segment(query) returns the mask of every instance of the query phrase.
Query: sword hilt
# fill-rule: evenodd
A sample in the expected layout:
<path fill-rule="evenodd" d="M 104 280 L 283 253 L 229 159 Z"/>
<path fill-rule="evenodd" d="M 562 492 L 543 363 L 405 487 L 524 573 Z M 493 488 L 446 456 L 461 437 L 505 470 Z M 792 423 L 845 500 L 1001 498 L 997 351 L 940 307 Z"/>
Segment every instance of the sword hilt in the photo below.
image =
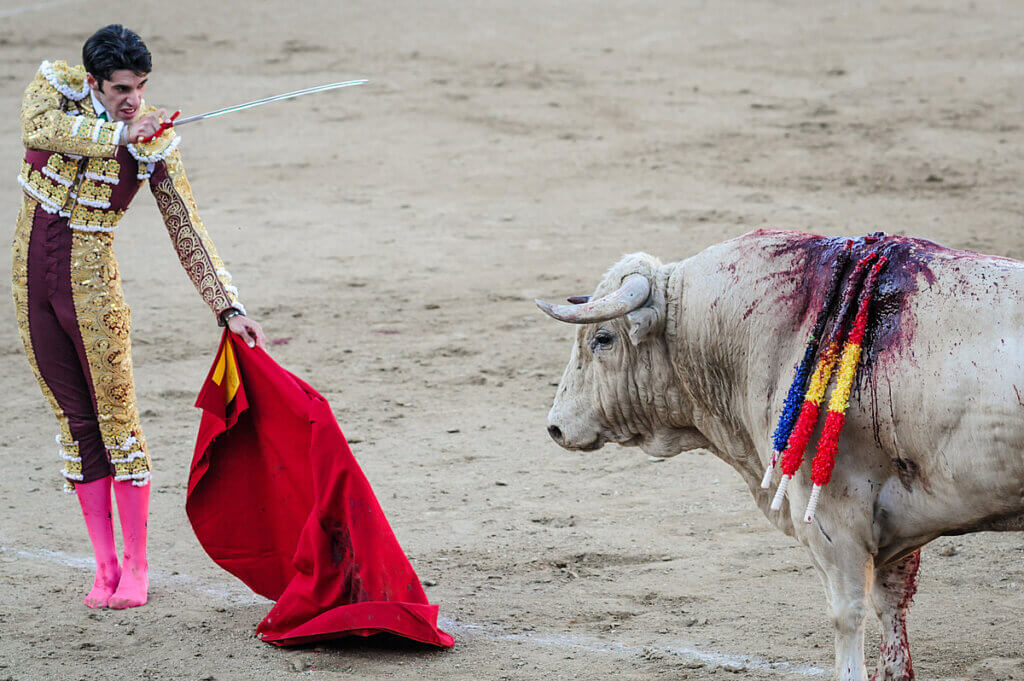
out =
<path fill-rule="evenodd" d="M 181 111 L 177 110 L 167 121 L 162 121 L 158 130 L 149 136 L 141 140 L 141 143 L 145 143 L 150 141 L 161 135 L 166 130 L 173 127 L 175 119 L 180 115 Z"/>

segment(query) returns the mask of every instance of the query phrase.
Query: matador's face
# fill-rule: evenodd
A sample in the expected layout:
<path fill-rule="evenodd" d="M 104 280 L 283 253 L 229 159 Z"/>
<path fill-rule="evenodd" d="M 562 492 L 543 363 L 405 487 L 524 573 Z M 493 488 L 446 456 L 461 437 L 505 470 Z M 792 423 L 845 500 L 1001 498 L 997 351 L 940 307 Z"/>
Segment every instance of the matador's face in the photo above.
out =
<path fill-rule="evenodd" d="M 139 74 L 127 69 L 113 71 L 110 78 L 101 83 L 91 74 L 87 74 L 87 81 L 98 99 L 106 109 L 111 120 L 126 122 L 133 120 L 137 114 L 141 105 L 143 93 L 149 74 Z"/>

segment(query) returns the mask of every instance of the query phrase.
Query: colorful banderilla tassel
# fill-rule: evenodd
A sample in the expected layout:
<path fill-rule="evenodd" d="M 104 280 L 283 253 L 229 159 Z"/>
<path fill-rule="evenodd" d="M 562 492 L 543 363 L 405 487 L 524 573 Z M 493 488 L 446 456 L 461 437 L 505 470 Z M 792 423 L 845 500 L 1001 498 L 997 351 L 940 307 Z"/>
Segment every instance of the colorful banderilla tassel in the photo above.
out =
<path fill-rule="evenodd" d="M 830 312 L 839 293 L 842 273 L 849 259 L 853 244 L 853 240 L 847 240 L 842 250 L 833 263 L 833 268 L 829 287 L 809 337 L 802 360 L 799 364 L 783 405 L 783 409 L 773 436 L 773 449 L 762 480 L 761 487 L 766 490 L 770 487 L 773 474 L 779 459 L 786 446 L 799 412 L 806 385 Z"/>
<path fill-rule="evenodd" d="M 778 489 L 771 504 L 771 510 L 779 510 L 785 497 L 789 482 L 802 463 L 805 451 L 812 435 L 818 419 L 820 406 L 831 377 L 845 333 L 846 321 L 855 299 L 866 267 L 878 256 L 874 253 L 870 253 L 857 263 L 847 283 L 841 307 L 833 325 L 828 341 L 820 354 L 817 365 L 805 395 L 802 407 L 789 439 L 781 461 L 782 475 Z"/>
<path fill-rule="evenodd" d="M 812 522 L 822 489 L 829 482 L 834 468 L 839 436 L 845 422 L 845 412 L 848 407 L 851 389 L 855 378 L 860 358 L 869 315 L 869 308 L 879 274 L 888 260 L 883 255 L 873 266 L 861 291 L 857 314 L 845 345 L 837 374 L 837 381 L 830 398 L 825 424 L 817 448 L 817 452 L 812 465 L 813 488 L 804 517 L 804 522 Z"/>

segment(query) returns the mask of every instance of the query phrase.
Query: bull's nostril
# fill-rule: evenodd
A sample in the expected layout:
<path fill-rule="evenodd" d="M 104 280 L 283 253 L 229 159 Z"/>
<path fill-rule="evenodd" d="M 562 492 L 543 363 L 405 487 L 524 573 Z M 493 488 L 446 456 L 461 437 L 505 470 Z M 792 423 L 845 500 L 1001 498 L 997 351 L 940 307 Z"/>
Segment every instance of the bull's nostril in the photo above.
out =
<path fill-rule="evenodd" d="M 563 439 L 562 433 L 559 427 L 553 425 L 548 427 L 548 431 L 550 435 L 556 442 L 561 443 Z"/>

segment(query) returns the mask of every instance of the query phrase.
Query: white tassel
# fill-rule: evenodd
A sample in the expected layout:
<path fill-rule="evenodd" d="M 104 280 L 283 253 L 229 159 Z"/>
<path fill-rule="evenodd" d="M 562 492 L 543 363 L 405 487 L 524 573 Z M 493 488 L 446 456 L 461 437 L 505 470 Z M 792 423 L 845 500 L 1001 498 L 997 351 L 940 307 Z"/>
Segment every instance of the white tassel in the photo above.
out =
<path fill-rule="evenodd" d="M 43 175 L 65 186 L 70 187 L 74 182 L 71 180 L 63 177 L 56 173 L 47 166 L 44 166 L 41 170 Z"/>
<path fill-rule="evenodd" d="M 163 151 L 148 156 L 142 153 L 140 149 L 133 144 L 125 145 L 128 150 L 138 163 L 154 164 L 163 160 L 180 144 L 181 137 L 176 137 L 171 140 Z M 150 167 L 149 171 L 151 174 L 152 170 Z"/>
<path fill-rule="evenodd" d="M 123 457 L 113 458 L 115 457 L 110 457 L 110 462 L 116 464 L 125 463 L 129 463 L 137 459 L 143 458 L 146 456 L 146 452 L 141 449 Z"/>
<path fill-rule="evenodd" d="M 113 185 L 117 185 L 119 182 L 119 177 L 114 177 L 112 178 L 105 175 L 101 175 L 96 173 L 91 172 L 87 172 L 83 175 L 88 179 Z"/>
<path fill-rule="evenodd" d="M 80 456 L 78 457 L 74 457 L 68 454 L 66 450 L 63 447 L 58 450 L 58 456 L 63 460 L 77 463 L 81 463 L 82 460 Z"/>
<path fill-rule="evenodd" d="M 74 230 L 86 232 L 114 232 L 117 226 L 106 226 L 90 224 L 86 224 L 70 222 L 69 227 Z"/>
<path fill-rule="evenodd" d="M 145 486 L 151 481 L 151 473 L 147 471 L 130 474 L 126 474 L 114 476 L 114 481 L 119 482 L 131 481 L 132 485 L 140 487 Z"/>
<path fill-rule="evenodd" d="M 72 474 L 68 472 L 66 468 L 59 471 L 65 479 L 73 481 L 78 481 L 80 482 L 84 480 L 84 476 L 81 474 Z"/>
<path fill-rule="evenodd" d="M 111 204 L 107 201 L 77 197 L 76 198 L 77 203 L 84 206 L 102 209 L 109 209 Z"/>
<path fill-rule="evenodd" d="M 786 475 L 782 475 L 778 489 L 771 505 L 771 510 L 780 510 L 782 505 L 783 499 L 785 498 L 787 489 L 792 476 Z"/>
<path fill-rule="evenodd" d="M 39 202 L 40 205 L 47 213 L 65 215 L 60 209 L 60 207 L 53 203 L 49 198 L 44 196 L 41 192 L 23 177 L 20 175 L 16 178 L 24 191 L 32 198 Z"/>
<path fill-rule="evenodd" d="M 773 474 L 780 455 L 779 451 L 773 450 L 768 464 L 767 465 L 761 484 L 761 489 L 770 489 Z"/>
<path fill-rule="evenodd" d="M 820 485 L 814 484 L 812 491 L 804 516 L 804 522 L 809 523 L 813 521 L 822 488 Z"/>

